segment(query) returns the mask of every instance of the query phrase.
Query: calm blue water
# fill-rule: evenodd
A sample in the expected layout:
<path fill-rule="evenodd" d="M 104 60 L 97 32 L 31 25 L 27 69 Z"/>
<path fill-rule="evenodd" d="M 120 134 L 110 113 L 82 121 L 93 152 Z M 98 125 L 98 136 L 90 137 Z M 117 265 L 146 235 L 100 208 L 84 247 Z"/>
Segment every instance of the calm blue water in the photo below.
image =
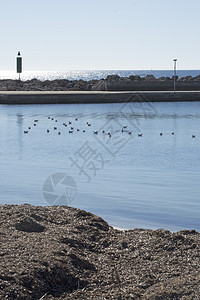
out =
<path fill-rule="evenodd" d="M 24 71 L 21 75 L 21 80 L 25 81 L 31 79 L 36 78 L 40 80 L 48 80 L 63 79 L 74 80 L 81 79 L 85 80 L 100 79 L 105 78 L 109 75 L 116 74 L 122 77 L 127 77 L 131 75 L 139 75 L 143 77 L 149 74 L 153 75 L 157 78 L 164 76 L 172 77 L 174 74 L 174 70 L 83 70 L 77 70 L 75 71 L 46 71 L 48 72 L 42 71 Z M 182 77 L 190 75 L 195 77 L 200 74 L 200 70 L 177 70 L 177 76 Z M 0 79 L 18 79 L 18 74 L 13 71 L 0 71 Z"/>
<path fill-rule="evenodd" d="M 101 216 L 112 225 L 124 228 L 164 228 L 175 231 L 185 228 L 200 230 L 200 102 L 184 103 L 157 103 L 140 105 L 136 103 L 128 104 L 51 105 L 9 106 L 0 105 L 0 204 L 14 204 L 29 203 L 35 205 L 49 205 L 54 201 L 52 197 L 67 194 L 72 206 L 87 210 Z M 60 173 L 70 177 L 77 187 L 77 191 L 70 186 L 69 180 L 67 185 L 58 184 L 58 175 L 51 177 L 52 182 L 52 190 L 47 198 L 45 181 L 52 175 Z M 55 203 L 65 204 L 66 197 Z M 29 134 L 23 133 L 30 126 Z M 74 132 L 70 134 L 69 130 L 72 125 Z M 92 130 L 98 130 L 99 134 L 95 135 Z M 138 137 L 138 133 L 143 133 L 143 137 Z M 33 126 L 35 118 L 39 121 Z M 126 126 L 123 133 L 119 130 Z M 86 125 L 88 121 L 92 126 Z M 67 128 L 62 124 L 67 123 Z M 128 134 L 129 129 L 133 134 Z M 197 138 L 192 138 L 193 133 Z M 107 136 L 110 131 L 111 137 Z M 100 132 L 105 129 L 105 133 Z"/>

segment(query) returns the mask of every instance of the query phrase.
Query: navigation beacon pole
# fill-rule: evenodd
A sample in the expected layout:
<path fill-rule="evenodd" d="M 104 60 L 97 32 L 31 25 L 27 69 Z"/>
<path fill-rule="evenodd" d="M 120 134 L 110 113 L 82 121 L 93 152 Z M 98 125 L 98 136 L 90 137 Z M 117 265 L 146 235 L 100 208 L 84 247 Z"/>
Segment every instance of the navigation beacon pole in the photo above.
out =
<path fill-rule="evenodd" d="M 22 73 L 22 58 L 19 50 L 17 58 L 17 73 L 19 73 L 19 81 L 20 79 L 20 73 Z"/>
<path fill-rule="evenodd" d="M 176 90 L 176 65 L 177 59 L 172 60 L 174 61 L 174 94 Z"/>

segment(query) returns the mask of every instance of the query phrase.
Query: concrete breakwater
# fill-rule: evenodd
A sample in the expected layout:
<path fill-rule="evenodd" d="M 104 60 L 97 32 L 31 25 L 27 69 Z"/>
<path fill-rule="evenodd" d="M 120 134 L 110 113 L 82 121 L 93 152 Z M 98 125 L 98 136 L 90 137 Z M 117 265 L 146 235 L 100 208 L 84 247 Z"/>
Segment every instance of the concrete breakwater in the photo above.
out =
<path fill-rule="evenodd" d="M 162 77 L 157 79 L 152 75 L 148 75 L 144 77 L 137 76 L 121 77 L 117 75 L 110 75 L 105 78 L 106 79 L 85 81 L 83 80 L 71 80 L 63 79 L 48 81 L 50 80 L 42 81 L 35 79 L 25 81 L 4 79 L 6 80 L 0 80 L 0 104 L 52 104 L 56 103 L 60 104 L 81 103 L 108 103 L 133 102 L 144 102 L 183 101 L 200 101 L 200 75 L 196 76 L 197 77 L 188 76 L 180 78 L 176 77 L 176 93 L 173 92 L 174 88 L 174 78 Z"/>
<path fill-rule="evenodd" d="M 4 92 L 0 92 L 0 104 L 7 104 L 11 105 L 24 104 L 71 104 L 78 103 L 76 104 L 89 103 L 112 103 L 135 102 L 167 102 L 190 101 L 200 101 L 200 91 L 184 91 L 180 92 L 156 91 L 123 91 L 119 92 L 103 91 L 48 91 L 45 92 L 31 91 L 28 92 L 26 91 L 18 92 L 20 91 L 6 91 Z"/>

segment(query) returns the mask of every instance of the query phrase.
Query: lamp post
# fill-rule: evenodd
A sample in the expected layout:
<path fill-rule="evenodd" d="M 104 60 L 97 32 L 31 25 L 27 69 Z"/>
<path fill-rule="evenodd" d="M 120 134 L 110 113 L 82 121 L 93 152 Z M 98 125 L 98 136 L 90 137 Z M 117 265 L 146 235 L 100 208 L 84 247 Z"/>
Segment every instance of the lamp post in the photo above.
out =
<path fill-rule="evenodd" d="M 174 61 L 174 94 L 176 90 L 176 65 L 177 59 L 172 60 Z"/>
<path fill-rule="evenodd" d="M 19 81 L 20 79 L 20 73 L 22 73 L 22 58 L 19 50 L 17 58 L 17 73 L 19 73 Z"/>

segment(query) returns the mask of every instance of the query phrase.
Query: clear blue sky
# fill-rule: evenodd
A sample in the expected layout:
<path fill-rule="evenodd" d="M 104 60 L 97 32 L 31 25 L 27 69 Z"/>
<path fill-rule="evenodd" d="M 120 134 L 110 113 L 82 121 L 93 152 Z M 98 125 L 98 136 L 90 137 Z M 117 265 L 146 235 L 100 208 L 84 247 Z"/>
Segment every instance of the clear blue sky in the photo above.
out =
<path fill-rule="evenodd" d="M 173 58 L 178 58 L 178 69 L 200 69 L 200 40 L 199 36 L 200 22 L 200 0 L 194 0 L 186 1 L 182 0 L 0 0 L 1 14 L 0 22 L 1 42 L 0 70 L 15 70 L 15 59 L 19 49 L 23 55 L 23 70 L 59 70 L 116 69 L 171 69 L 173 65 Z"/>

